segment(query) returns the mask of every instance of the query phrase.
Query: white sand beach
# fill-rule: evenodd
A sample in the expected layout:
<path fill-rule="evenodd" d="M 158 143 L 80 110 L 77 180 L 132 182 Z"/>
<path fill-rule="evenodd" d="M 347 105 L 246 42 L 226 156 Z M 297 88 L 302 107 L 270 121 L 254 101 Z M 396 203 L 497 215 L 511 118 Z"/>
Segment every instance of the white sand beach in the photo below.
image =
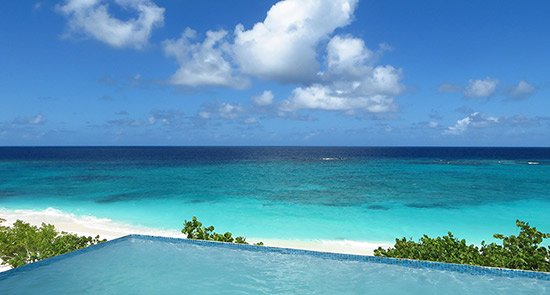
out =
<path fill-rule="evenodd" d="M 0 218 L 6 219 L 6 225 L 10 225 L 17 220 L 22 220 L 31 224 L 39 226 L 43 223 L 53 224 L 58 230 L 77 234 L 81 235 L 92 236 L 100 235 L 100 237 L 110 240 L 131 234 L 137 234 L 181 238 L 186 238 L 179 230 L 169 230 L 140 227 L 121 223 L 105 218 L 99 218 L 92 216 L 78 216 L 58 210 L 54 208 L 50 208 L 43 210 L 16 210 L 0 209 Z M 312 250 L 326 252 L 366 255 L 372 255 L 374 250 L 379 246 L 386 247 L 391 246 L 388 243 L 345 240 L 291 240 L 258 238 L 248 237 L 247 241 L 253 243 L 261 241 L 267 246 Z M 4 271 L 10 268 L 5 266 L 0 266 L 0 271 Z"/>

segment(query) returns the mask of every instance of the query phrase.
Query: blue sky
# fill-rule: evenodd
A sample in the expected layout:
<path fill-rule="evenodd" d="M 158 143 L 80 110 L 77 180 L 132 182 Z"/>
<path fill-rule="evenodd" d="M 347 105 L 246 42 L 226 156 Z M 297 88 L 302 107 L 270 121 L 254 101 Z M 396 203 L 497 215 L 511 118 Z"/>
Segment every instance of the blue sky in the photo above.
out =
<path fill-rule="evenodd" d="M 256 1 L 68 0 L 64 1 L 6 1 L 0 14 L 0 145 L 366 145 L 507 146 L 550 146 L 550 1 L 426 1 L 306 0 Z"/>

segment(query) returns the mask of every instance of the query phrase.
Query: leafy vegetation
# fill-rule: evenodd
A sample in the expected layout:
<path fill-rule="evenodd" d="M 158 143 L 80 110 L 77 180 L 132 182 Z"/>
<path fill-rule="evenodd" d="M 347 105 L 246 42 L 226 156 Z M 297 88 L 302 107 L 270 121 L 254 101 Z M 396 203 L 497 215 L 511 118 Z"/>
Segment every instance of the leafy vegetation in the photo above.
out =
<path fill-rule="evenodd" d="M 221 234 L 214 232 L 214 226 L 203 226 L 201 222 L 196 218 L 198 217 L 193 216 L 191 221 L 184 220 L 184 227 L 181 232 L 187 235 L 187 238 L 191 239 L 202 240 L 206 240 L 224 242 L 240 244 L 248 244 L 245 237 L 240 236 L 233 238 L 232 233 L 228 232 Z M 260 242 L 253 245 L 264 245 Z"/>
<path fill-rule="evenodd" d="M 393 247 L 386 249 L 380 247 L 374 251 L 375 256 L 391 257 L 486 266 L 550 272 L 550 253 L 549 248 L 541 245 L 545 239 L 550 239 L 550 233 L 543 233 L 523 221 L 517 220 L 516 225 L 520 230 L 519 234 L 507 236 L 498 233 L 492 236 L 502 242 L 498 244 L 482 242 L 480 247 L 466 244 L 466 240 L 457 238 L 450 232 L 442 237 L 431 238 L 425 234 L 418 242 L 405 238 L 397 239 Z M 17 220 L 11 227 L 1 224 L 6 221 L 0 218 L 0 257 L 2 264 L 7 264 L 15 267 L 90 246 L 107 240 L 98 237 L 82 236 L 57 231 L 53 225 L 44 223 L 39 227 Z M 204 226 L 194 215 L 190 221 L 185 220 L 184 227 L 181 232 L 191 239 L 215 241 L 242 244 L 248 244 L 245 237 L 239 236 L 235 237 L 229 232 L 222 234 L 214 232 L 214 226 Z M 253 245 L 264 245 L 260 242 Z"/>
<path fill-rule="evenodd" d="M 6 221 L 0 218 L 0 258 L 3 264 L 7 264 L 16 267 L 79 249 L 102 242 L 107 241 L 98 236 L 92 237 L 79 236 L 75 234 L 71 234 L 64 232 L 58 232 L 53 225 L 44 223 L 39 227 L 31 225 L 20 220 L 18 220 L 10 227 L 1 224 Z"/>
<path fill-rule="evenodd" d="M 495 234 L 494 238 L 502 240 L 502 244 L 481 242 L 481 247 L 468 245 L 464 239 L 460 240 L 455 237 L 449 232 L 447 236 L 431 238 L 425 234 L 418 242 L 405 238 L 397 239 L 393 248 L 385 249 L 380 247 L 374 251 L 375 256 L 402 258 L 443 262 L 507 268 L 550 272 L 550 253 L 549 248 L 541 245 L 544 239 L 550 238 L 550 233 L 543 233 L 523 221 L 517 220 L 516 224 L 520 231 L 519 235 L 505 236 L 501 234 Z"/>

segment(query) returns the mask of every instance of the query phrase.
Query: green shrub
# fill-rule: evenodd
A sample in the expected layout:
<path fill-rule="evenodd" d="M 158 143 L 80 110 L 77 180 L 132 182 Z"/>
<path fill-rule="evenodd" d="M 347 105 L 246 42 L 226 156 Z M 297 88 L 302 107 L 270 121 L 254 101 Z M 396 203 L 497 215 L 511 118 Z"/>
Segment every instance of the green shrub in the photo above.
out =
<path fill-rule="evenodd" d="M 0 218 L 0 258 L 3 264 L 11 265 L 13 267 L 18 267 L 30 263 L 54 256 L 69 252 L 105 241 L 100 239 L 99 236 L 93 237 L 80 236 L 63 232 L 58 232 L 53 225 L 42 223 L 41 227 L 33 226 L 18 219 L 10 228 L 1 224 L 6 221 Z"/>
<path fill-rule="evenodd" d="M 184 227 L 181 232 L 187 235 L 187 238 L 191 239 L 202 240 L 206 240 L 224 242 L 242 244 L 248 244 L 245 237 L 240 236 L 233 238 L 232 233 L 228 232 L 221 234 L 214 232 L 214 226 L 204 227 L 201 222 L 197 220 L 197 217 L 193 216 L 191 221 L 184 220 Z M 260 242 L 253 245 L 264 245 Z"/>
<path fill-rule="evenodd" d="M 520 231 L 519 235 L 505 236 L 501 234 L 495 234 L 494 238 L 502 240 L 502 245 L 482 242 L 480 247 L 468 245 L 464 239 L 460 240 L 456 238 L 449 232 L 447 236 L 432 238 L 425 235 L 417 242 L 405 238 L 397 239 L 393 248 L 385 249 L 380 247 L 374 251 L 375 256 L 379 256 L 444 262 L 508 268 L 550 272 L 550 253 L 549 248 L 541 245 L 545 238 L 550 238 L 550 233 L 541 233 L 534 227 L 530 227 L 528 223 L 518 220 L 516 224 Z"/>

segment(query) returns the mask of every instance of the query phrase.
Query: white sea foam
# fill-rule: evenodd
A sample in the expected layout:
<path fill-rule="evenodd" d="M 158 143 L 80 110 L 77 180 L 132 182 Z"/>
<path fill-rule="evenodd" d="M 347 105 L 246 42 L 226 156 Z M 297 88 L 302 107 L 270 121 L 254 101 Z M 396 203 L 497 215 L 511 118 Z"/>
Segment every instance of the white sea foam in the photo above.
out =
<path fill-rule="evenodd" d="M 0 217 L 6 220 L 9 225 L 19 219 L 37 226 L 44 222 L 55 225 L 59 230 L 84 235 L 99 235 L 103 238 L 112 239 L 124 236 L 130 234 L 135 234 L 152 235 L 174 237 L 182 237 L 182 234 L 176 230 L 156 229 L 131 225 L 114 221 L 107 218 L 99 218 L 94 216 L 86 215 L 78 216 L 74 214 L 65 212 L 54 208 L 48 208 L 44 210 L 18 210 L 0 209 Z"/>
<path fill-rule="evenodd" d="M 526 163 L 528 163 L 528 165 L 538 165 L 541 163 L 539 162 L 534 161 L 530 161 Z"/>
<path fill-rule="evenodd" d="M 339 158 L 329 157 L 323 157 L 322 160 L 325 161 L 331 161 L 340 160 Z"/>

